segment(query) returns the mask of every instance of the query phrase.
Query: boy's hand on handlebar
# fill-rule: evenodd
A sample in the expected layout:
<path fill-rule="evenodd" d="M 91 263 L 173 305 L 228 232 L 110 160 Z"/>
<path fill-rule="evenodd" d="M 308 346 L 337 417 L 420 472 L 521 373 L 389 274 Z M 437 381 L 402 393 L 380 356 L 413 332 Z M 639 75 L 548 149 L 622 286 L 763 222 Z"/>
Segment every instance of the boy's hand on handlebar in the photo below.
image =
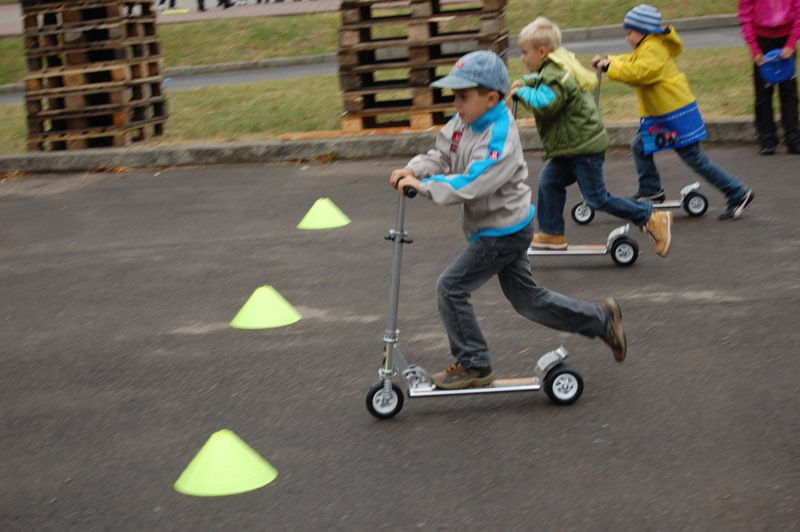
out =
<path fill-rule="evenodd" d="M 411 186 L 415 191 L 419 191 L 420 180 L 415 177 L 414 171 L 410 168 L 406 167 L 406 168 L 399 169 L 392 171 L 390 178 L 390 185 L 394 188 L 402 192 L 401 184 L 404 187 Z"/>
<path fill-rule="evenodd" d="M 608 66 L 610 62 L 608 58 L 597 55 L 592 58 L 590 63 L 592 67 L 595 71 L 601 70 L 606 71 L 608 70 Z"/>

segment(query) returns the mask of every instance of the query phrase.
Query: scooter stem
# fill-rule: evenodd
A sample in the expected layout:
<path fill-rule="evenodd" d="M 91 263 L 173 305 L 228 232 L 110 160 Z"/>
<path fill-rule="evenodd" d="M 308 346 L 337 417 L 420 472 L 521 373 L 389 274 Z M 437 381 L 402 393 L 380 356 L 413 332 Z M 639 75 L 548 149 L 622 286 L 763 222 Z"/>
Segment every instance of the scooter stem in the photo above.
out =
<path fill-rule="evenodd" d="M 388 343 L 392 343 L 396 342 L 398 333 L 397 326 L 402 257 L 402 249 L 405 235 L 404 230 L 405 198 L 404 194 L 398 194 L 399 200 L 398 199 L 397 219 L 395 228 L 391 230 L 386 239 L 393 240 L 393 257 L 391 271 L 391 280 L 389 296 L 389 305 L 388 312 L 387 327 L 384 340 Z"/>

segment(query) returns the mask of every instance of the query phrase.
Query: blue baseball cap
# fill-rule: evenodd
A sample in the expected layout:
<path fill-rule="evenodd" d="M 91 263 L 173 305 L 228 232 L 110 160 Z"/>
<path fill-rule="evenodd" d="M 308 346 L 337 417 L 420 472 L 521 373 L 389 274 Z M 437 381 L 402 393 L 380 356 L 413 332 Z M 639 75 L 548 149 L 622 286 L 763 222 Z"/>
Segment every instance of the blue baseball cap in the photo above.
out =
<path fill-rule="evenodd" d="M 765 54 L 765 61 L 759 68 L 759 72 L 762 78 L 767 82 L 773 84 L 779 84 L 791 78 L 795 75 L 795 57 L 793 56 L 788 59 L 780 59 L 781 49 L 779 48 L 770 51 Z"/>
<path fill-rule="evenodd" d="M 507 68 L 502 58 L 492 51 L 484 50 L 467 53 L 457 61 L 449 74 L 432 83 L 431 87 L 455 89 L 464 89 L 481 87 L 497 91 L 503 94 L 507 92 L 509 85 L 509 76 Z"/>

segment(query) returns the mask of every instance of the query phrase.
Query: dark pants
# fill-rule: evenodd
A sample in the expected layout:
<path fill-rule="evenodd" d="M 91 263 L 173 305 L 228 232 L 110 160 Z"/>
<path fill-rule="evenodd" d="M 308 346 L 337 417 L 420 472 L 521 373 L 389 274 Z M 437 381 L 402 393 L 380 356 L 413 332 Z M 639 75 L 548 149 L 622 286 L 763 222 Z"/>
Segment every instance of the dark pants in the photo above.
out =
<path fill-rule="evenodd" d="M 758 68 L 754 64 L 755 110 L 755 125 L 759 141 L 763 147 L 776 147 L 779 139 L 773 111 L 773 101 L 774 85 L 766 83 L 760 74 Z M 800 147 L 800 131 L 798 131 L 798 94 L 796 77 L 792 78 L 778 85 L 781 119 L 786 144 Z M 758 44 L 763 53 L 782 48 L 786 42 L 787 37 L 777 39 L 758 37 Z"/>
<path fill-rule="evenodd" d="M 533 279 L 527 253 L 533 234 L 533 222 L 524 229 L 510 235 L 495 237 L 481 237 L 470 243 L 467 248 L 441 275 L 437 282 L 438 309 L 449 340 L 451 352 L 464 368 L 491 366 L 491 358 L 489 348 L 481 330 L 471 302 L 472 293 L 496 275 L 505 296 L 519 314 L 532 321 L 553 329 L 580 334 L 592 338 L 602 335 L 605 327 L 605 317 L 601 308 L 596 304 L 570 298 L 537 285 Z"/>

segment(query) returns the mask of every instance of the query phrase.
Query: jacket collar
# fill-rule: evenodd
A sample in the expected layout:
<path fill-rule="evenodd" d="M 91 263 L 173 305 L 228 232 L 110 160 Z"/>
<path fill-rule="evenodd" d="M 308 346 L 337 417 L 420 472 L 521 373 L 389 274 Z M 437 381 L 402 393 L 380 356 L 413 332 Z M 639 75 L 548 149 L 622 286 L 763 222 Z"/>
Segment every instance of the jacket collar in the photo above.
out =
<path fill-rule="evenodd" d="M 500 100 L 493 108 L 489 110 L 476 120 L 470 124 L 471 129 L 477 133 L 481 133 L 482 132 L 508 112 L 504 101 Z"/>

